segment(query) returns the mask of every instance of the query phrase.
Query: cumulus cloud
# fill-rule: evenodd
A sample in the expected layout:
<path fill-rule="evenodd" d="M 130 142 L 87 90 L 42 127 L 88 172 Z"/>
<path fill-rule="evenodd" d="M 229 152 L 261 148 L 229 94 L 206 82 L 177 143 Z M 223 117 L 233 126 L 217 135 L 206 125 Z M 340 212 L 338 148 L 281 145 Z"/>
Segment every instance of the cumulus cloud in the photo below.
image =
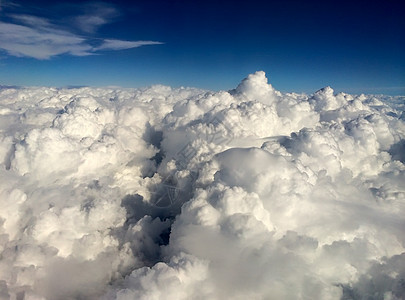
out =
<path fill-rule="evenodd" d="M 55 24 L 51 20 L 33 15 L 21 14 L 9 14 L 15 22 L 4 22 L 0 21 L 0 48 L 12 56 L 23 57 L 29 57 L 41 60 L 64 54 L 76 56 L 81 56 L 92 55 L 102 50 L 118 50 L 129 49 L 147 45 L 153 45 L 162 44 L 161 42 L 151 41 L 127 41 L 112 39 L 94 38 L 73 33 L 69 27 Z M 92 3 L 86 10 L 87 13 L 73 18 L 73 24 L 83 32 L 93 34 L 99 27 L 112 21 L 113 17 L 117 15 L 118 11 L 114 7 L 101 3 Z"/>
<path fill-rule="evenodd" d="M 41 88 L 1 88 L 0 93 L 0 270 L 0 297 L 7 299 L 75 299 L 360 299 L 372 297 L 379 299 L 402 299 L 405 295 L 405 236 L 403 232 L 405 199 L 405 168 L 403 156 L 405 133 L 403 97 L 337 94 L 329 86 L 310 95 L 279 92 L 269 84 L 264 72 L 257 72 L 245 78 L 235 90 L 214 92 L 188 88 L 174 89 L 160 85 L 142 89 L 83 88 L 71 89 Z"/>

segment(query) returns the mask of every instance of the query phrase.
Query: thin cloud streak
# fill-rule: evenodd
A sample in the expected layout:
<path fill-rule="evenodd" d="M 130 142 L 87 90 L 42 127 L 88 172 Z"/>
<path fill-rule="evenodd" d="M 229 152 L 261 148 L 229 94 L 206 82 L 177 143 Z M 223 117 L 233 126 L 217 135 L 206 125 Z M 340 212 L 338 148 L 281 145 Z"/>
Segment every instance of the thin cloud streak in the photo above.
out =
<path fill-rule="evenodd" d="M 0 0 L 0 10 L 1 12 L 4 8 L 13 7 L 17 7 L 20 6 L 12 1 L 4 0 Z"/>
<path fill-rule="evenodd" d="M 32 27 L 39 29 L 43 28 L 44 29 L 50 28 L 55 26 L 49 22 L 49 20 L 42 18 L 30 15 L 22 14 L 21 15 L 17 14 L 12 14 L 11 17 L 16 21 L 27 26 Z"/>
<path fill-rule="evenodd" d="M 150 41 L 128 41 L 112 39 L 105 39 L 103 43 L 98 47 L 95 48 L 95 50 L 121 50 L 139 47 L 147 45 L 154 45 L 163 44 L 162 42 Z"/>

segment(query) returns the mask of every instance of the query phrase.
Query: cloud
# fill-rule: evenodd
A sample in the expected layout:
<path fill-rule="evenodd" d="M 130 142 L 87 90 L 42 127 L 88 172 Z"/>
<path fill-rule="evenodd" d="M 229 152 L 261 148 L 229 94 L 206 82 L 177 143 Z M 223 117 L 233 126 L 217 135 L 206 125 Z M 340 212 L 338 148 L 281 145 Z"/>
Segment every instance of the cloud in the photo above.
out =
<path fill-rule="evenodd" d="M 0 93 L 0 255 L 0 296 L 4 298 L 51 299 L 307 299 L 377 298 L 402 299 L 405 293 L 405 238 L 404 234 L 405 174 L 404 155 L 405 128 L 403 97 L 336 94 L 331 87 L 323 88 L 311 95 L 280 93 L 268 83 L 264 71 L 249 75 L 235 90 L 215 92 L 188 88 L 173 88 L 159 85 L 143 89 L 89 88 L 60 89 L 52 88 L 1 88 Z"/>
<path fill-rule="evenodd" d="M 29 57 L 42 60 L 65 54 L 76 56 L 84 56 L 96 54 L 99 50 L 118 50 L 134 48 L 146 45 L 157 45 L 163 43 L 155 41 L 126 41 L 114 39 L 91 38 L 75 34 L 61 25 L 55 25 L 51 20 L 31 15 L 23 14 L 11 14 L 10 16 L 14 21 L 13 23 L 7 22 L 0 22 L 0 49 L 4 50 L 8 55 L 20 57 Z M 112 18 L 118 14 L 116 9 L 103 4 L 93 4 L 87 8 L 93 8 L 92 15 L 83 15 L 77 16 L 74 20 L 75 24 L 83 31 L 89 33 L 93 33 L 100 26 L 109 23 Z"/>
<path fill-rule="evenodd" d="M 0 3 L 0 10 L 1 12 L 4 8 L 17 7 L 21 6 L 13 1 L 7 0 L 1 0 Z"/>
<path fill-rule="evenodd" d="M 162 44 L 164 43 L 153 41 L 127 41 L 111 39 L 105 39 L 101 45 L 95 48 L 97 50 L 120 50 L 134 48 L 143 46 L 148 45 L 157 45 Z"/>
<path fill-rule="evenodd" d="M 88 3 L 81 7 L 81 8 L 85 13 L 73 18 L 73 21 L 78 28 L 87 33 L 93 33 L 101 26 L 110 23 L 112 20 L 120 15 L 119 11 L 113 6 L 109 4 L 100 2 L 96 2 L 92 3 Z"/>
<path fill-rule="evenodd" d="M 92 55 L 92 47 L 86 43 L 85 39 L 72 34 L 66 31 L 40 28 L 32 28 L 27 26 L 8 23 L 0 22 L 0 49 L 4 50 L 10 55 L 20 57 L 30 57 L 38 59 L 48 59 L 54 56 L 64 54 L 68 54 L 76 56 Z M 38 22 L 38 19 L 33 19 L 37 22 Z M 44 20 L 41 24 L 46 23 Z"/>
<path fill-rule="evenodd" d="M 16 14 L 12 14 L 11 17 L 18 22 L 19 22 L 27 26 L 33 27 L 39 29 L 46 29 L 51 30 L 48 28 L 53 27 L 49 20 L 42 18 L 34 16 L 28 15 L 23 15 L 25 14 L 20 15 Z"/>

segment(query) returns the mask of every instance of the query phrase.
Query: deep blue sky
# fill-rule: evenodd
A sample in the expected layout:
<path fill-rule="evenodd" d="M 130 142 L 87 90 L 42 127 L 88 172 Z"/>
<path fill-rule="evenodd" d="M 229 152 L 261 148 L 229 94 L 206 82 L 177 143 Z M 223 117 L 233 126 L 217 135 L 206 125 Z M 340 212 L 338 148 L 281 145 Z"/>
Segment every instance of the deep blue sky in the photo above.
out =
<path fill-rule="evenodd" d="M 29 85 L 62 86 L 75 85 L 140 87 L 155 84 L 164 84 L 174 86 L 192 86 L 216 90 L 234 88 L 247 74 L 263 69 L 275 88 L 282 91 L 311 92 L 328 85 L 339 91 L 354 93 L 377 93 L 405 95 L 405 11 L 400 1 L 293 1 L 289 0 L 271 1 L 210 1 L 163 0 L 159 1 L 58 1 L 0 1 L 0 85 Z M 147 41 L 140 48 L 138 41 Z"/>

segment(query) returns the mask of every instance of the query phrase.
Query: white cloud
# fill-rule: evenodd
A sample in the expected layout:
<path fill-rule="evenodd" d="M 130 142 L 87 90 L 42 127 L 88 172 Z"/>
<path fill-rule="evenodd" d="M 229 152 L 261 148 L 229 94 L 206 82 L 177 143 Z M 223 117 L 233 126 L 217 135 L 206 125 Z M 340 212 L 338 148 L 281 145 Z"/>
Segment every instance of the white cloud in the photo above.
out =
<path fill-rule="evenodd" d="M 73 18 L 74 22 L 74 25 L 81 29 L 83 31 L 89 33 L 93 33 L 101 26 L 110 23 L 112 20 L 120 15 L 119 11 L 113 6 L 109 4 L 100 2 L 94 2 L 92 3 L 88 3 L 83 6 L 81 6 L 81 10 L 83 10 L 84 14 L 78 16 Z"/>
<path fill-rule="evenodd" d="M 13 1 L 7 0 L 1 0 L 0 3 L 0 11 L 1 11 L 5 8 L 13 7 L 17 7 L 21 6 Z"/>
<path fill-rule="evenodd" d="M 96 50 L 120 50 L 134 48 L 143 46 L 148 45 L 157 45 L 162 44 L 161 42 L 151 41 L 127 41 L 111 39 L 105 39 L 101 45 L 97 47 L 96 46 Z"/>
<path fill-rule="evenodd" d="M 28 15 L 22 15 L 15 14 L 11 15 L 11 17 L 18 22 L 19 22 L 28 26 L 40 29 L 46 29 L 50 30 L 51 29 L 49 28 L 54 26 L 46 19 L 34 16 Z"/>
<path fill-rule="evenodd" d="M 107 22 L 105 19 L 99 16 L 80 16 L 76 18 L 76 25 L 81 28 L 84 32 L 88 32 L 93 33 L 96 29 L 102 25 L 106 24 Z"/>
<path fill-rule="evenodd" d="M 104 39 L 87 37 L 75 34 L 62 26 L 53 24 L 50 20 L 31 15 L 23 14 L 10 14 L 15 23 L 0 22 L 0 49 L 6 52 L 8 55 L 20 57 L 29 57 L 41 60 L 64 54 L 76 56 L 81 56 L 92 55 L 101 50 L 118 50 L 134 48 L 146 45 L 157 45 L 163 43 L 155 41 L 126 41 L 114 39 Z M 87 33 L 94 33 L 98 27 L 108 23 L 118 14 L 116 9 L 101 3 L 96 4 L 94 3 L 86 8 L 91 10 L 91 14 L 81 15 L 74 18 L 74 25 Z M 99 43 L 96 47 L 93 43 L 94 39 Z"/>
<path fill-rule="evenodd" d="M 86 43 L 85 39 L 61 30 L 43 29 L 33 28 L 26 26 L 0 22 L 0 49 L 4 50 L 10 55 L 20 57 L 30 57 L 38 59 L 48 59 L 54 56 L 64 54 L 68 54 L 77 56 L 92 55 L 92 47 Z"/>
<path fill-rule="evenodd" d="M 404 246 L 405 168 L 403 156 L 405 135 L 402 97 L 335 94 L 332 88 L 324 88 L 312 95 L 282 94 L 269 85 L 263 71 L 248 76 L 235 90 L 216 92 L 158 86 L 142 89 L 91 88 L 63 89 L 48 88 L 0 89 L 0 263 L 0 296 L 4 298 L 61 299 L 77 298 L 98 299 L 329 299 L 377 297 L 391 299 L 403 299 L 405 277 Z"/>

